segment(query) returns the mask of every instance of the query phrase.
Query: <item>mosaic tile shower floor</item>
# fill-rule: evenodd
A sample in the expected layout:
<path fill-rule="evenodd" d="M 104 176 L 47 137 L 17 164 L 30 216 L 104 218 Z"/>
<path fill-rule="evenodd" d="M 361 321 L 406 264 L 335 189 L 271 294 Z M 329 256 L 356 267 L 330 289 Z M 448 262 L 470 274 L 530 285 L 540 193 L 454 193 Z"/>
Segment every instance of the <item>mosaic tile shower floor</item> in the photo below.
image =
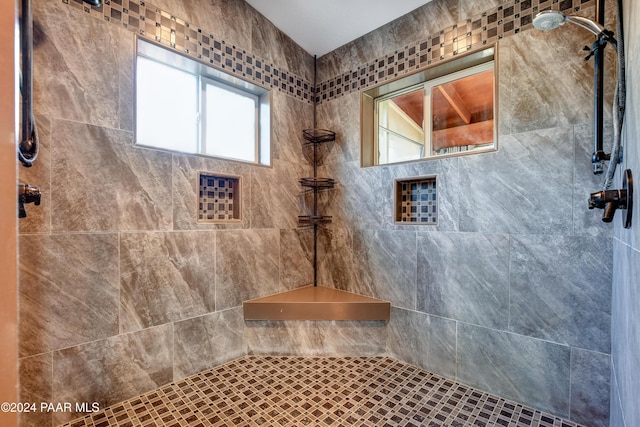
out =
<path fill-rule="evenodd" d="M 154 426 L 220 427 L 225 426 L 306 426 L 317 427 L 334 426 L 379 427 L 444 426 L 579 427 L 579 425 L 455 382 L 411 365 L 384 357 L 346 357 L 342 358 L 248 356 L 190 377 L 68 423 L 63 427 Z"/>

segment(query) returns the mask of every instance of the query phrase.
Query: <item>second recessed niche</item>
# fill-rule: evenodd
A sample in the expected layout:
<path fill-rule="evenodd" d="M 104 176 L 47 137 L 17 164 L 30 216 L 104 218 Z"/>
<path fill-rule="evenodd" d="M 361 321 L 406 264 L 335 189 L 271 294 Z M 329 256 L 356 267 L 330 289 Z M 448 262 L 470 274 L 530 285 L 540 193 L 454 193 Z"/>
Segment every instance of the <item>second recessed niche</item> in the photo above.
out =
<path fill-rule="evenodd" d="M 241 200 L 240 196 L 241 190 L 241 177 L 200 172 L 199 177 L 198 218 L 198 222 L 205 223 L 217 223 L 240 222 L 241 218 L 240 204 Z"/>
<path fill-rule="evenodd" d="M 438 221 L 438 197 L 436 176 L 428 176 L 424 177 L 416 177 L 399 179 L 395 180 L 394 201 L 394 222 L 400 224 L 423 225 L 435 225 Z"/>

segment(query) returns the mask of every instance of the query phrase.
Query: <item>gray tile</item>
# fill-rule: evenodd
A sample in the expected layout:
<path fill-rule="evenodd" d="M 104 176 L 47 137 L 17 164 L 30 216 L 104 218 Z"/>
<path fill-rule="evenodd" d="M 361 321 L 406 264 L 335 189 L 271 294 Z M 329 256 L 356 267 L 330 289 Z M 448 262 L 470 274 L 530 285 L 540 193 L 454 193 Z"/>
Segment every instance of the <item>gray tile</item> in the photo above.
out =
<path fill-rule="evenodd" d="M 118 334 L 118 237 L 114 234 L 74 234 L 70 235 L 23 235 L 19 241 L 20 279 L 19 305 L 20 309 L 20 356 L 29 356 L 112 336 Z"/>
<path fill-rule="evenodd" d="M 321 229 L 318 233 L 318 277 L 319 285 L 335 288 L 348 291 L 355 291 L 354 287 L 356 280 L 354 276 L 355 272 L 355 261 L 353 255 L 353 231 L 349 229 L 339 229 Z"/>
<path fill-rule="evenodd" d="M 609 354 L 597 353 L 572 347 L 571 352 L 571 399 L 570 416 L 571 420 L 587 426 L 609 426 L 610 396 L 610 384 L 611 366 Z"/>
<path fill-rule="evenodd" d="M 216 255 L 216 310 L 223 310 L 241 305 L 243 301 L 273 294 L 284 290 L 279 285 L 279 256 L 280 246 L 278 230 L 266 229 L 262 230 L 230 230 L 217 232 Z"/>
<path fill-rule="evenodd" d="M 166 325 L 60 350 L 53 353 L 53 402 L 98 402 L 101 408 L 136 396 L 172 381 L 173 354 L 172 329 L 171 325 Z M 80 415 L 73 412 L 62 412 L 53 414 L 56 424 L 68 421 Z"/>
<path fill-rule="evenodd" d="M 326 354 L 346 356 L 379 356 L 385 354 L 387 333 L 386 322 L 382 321 L 319 321 L 318 326 L 323 337 L 323 344 Z"/>
<path fill-rule="evenodd" d="M 569 416 L 570 398 L 570 351 L 568 347 L 510 333 L 459 323 L 458 328 L 457 355 L 457 368 L 458 380 L 510 399 L 528 404 L 564 417 Z"/>
<path fill-rule="evenodd" d="M 432 232 L 434 233 L 418 233 L 418 302 L 417 307 L 420 311 L 457 320 L 503 330 L 508 327 L 509 304 L 509 236 L 496 234 Z"/>
<path fill-rule="evenodd" d="M 280 229 L 280 285 L 285 289 L 293 289 L 313 283 L 313 252 L 314 248 L 313 237 L 313 230 L 309 228 L 305 229 Z"/>
<path fill-rule="evenodd" d="M 120 52 L 133 50 L 133 33 L 111 25 L 106 25 L 99 20 L 86 18 L 80 19 L 76 11 L 61 3 L 42 2 L 33 4 L 34 30 L 34 106 L 36 113 L 54 117 L 83 122 L 114 128 L 119 126 L 119 76 L 122 68 L 131 64 L 120 64 Z M 93 153 L 89 148 L 80 152 Z"/>
<path fill-rule="evenodd" d="M 250 224 L 253 229 L 269 228 L 292 229 L 298 227 L 298 215 L 309 215 L 310 205 L 305 204 L 306 199 L 304 189 L 299 183 L 299 179 L 310 175 L 310 168 L 300 164 L 277 160 L 273 160 L 273 168 L 254 168 L 251 175 L 251 186 L 250 190 L 251 198 Z"/>
<path fill-rule="evenodd" d="M 594 237 L 548 236 L 539 235 L 512 235 L 510 278 L 510 331 L 604 353 L 610 352 L 611 292 L 612 251 L 610 240 Z"/>
<path fill-rule="evenodd" d="M 351 93 L 340 98 L 339 102 L 327 102 L 317 105 L 317 127 L 336 131 L 336 141 L 318 147 L 319 158 L 322 164 L 359 161 L 360 157 L 360 129 L 359 125 L 360 97 L 358 93 Z"/>
<path fill-rule="evenodd" d="M 501 105 L 499 109 L 506 109 L 511 119 L 512 132 L 517 133 L 540 129 L 591 122 L 593 103 L 593 75 L 592 66 L 584 62 L 581 50 L 585 43 L 584 30 L 574 26 L 564 26 L 551 32 L 537 31 L 523 31 L 513 36 L 502 39 L 499 50 L 510 50 L 510 54 L 504 58 L 510 61 L 511 74 L 511 95 L 509 105 Z"/>
<path fill-rule="evenodd" d="M 438 374 L 452 378 L 456 378 L 456 321 L 428 315 L 423 313 L 394 307 L 388 327 L 387 351 L 400 360 L 422 367 Z"/>
<path fill-rule="evenodd" d="M 120 332 L 128 332 L 204 314 L 215 310 L 215 248 L 216 236 L 214 231 L 186 231 L 188 232 L 124 233 L 120 235 L 120 305 Z"/>
<path fill-rule="evenodd" d="M 313 109 L 312 105 L 291 97 L 283 93 L 275 92 L 272 95 L 272 102 L 270 106 L 273 112 L 271 125 L 272 133 L 272 156 L 273 160 L 277 160 L 301 164 L 307 166 L 307 175 L 312 176 L 311 164 L 305 156 L 305 149 L 302 134 L 303 129 L 309 128 L 313 127 Z"/>
<path fill-rule="evenodd" d="M 499 142 L 499 152 L 460 157 L 460 231 L 477 231 L 497 233 L 544 233 L 570 234 L 572 229 L 573 161 L 573 146 L 566 141 L 573 141 L 573 127 L 564 127 L 502 136 Z"/>
<path fill-rule="evenodd" d="M 247 353 L 247 348 L 244 333 L 244 324 L 241 307 L 209 314 L 180 322 L 174 323 L 174 381 L 181 379 L 243 356 Z"/>
<path fill-rule="evenodd" d="M 334 189 L 323 192 L 320 201 L 321 212 L 334 218 L 330 228 L 342 228 L 363 229 L 382 228 L 382 211 L 383 197 L 382 176 L 380 168 L 360 168 L 359 161 L 330 164 L 318 174 L 336 179 L 336 185 Z"/>
<path fill-rule="evenodd" d="M 302 355 L 311 356 L 336 355 L 325 344 L 325 335 L 320 327 L 320 322 L 314 321 L 245 321 L 245 332 L 249 354 L 258 355 Z"/>
<path fill-rule="evenodd" d="M 395 306 L 414 310 L 416 306 L 416 233 L 411 231 L 389 231 L 385 230 L 367 231 L 354 231 L 353 240 L 354 262 L 356 283 L 352 289 L 357 293 L 389 301 Z"/>
<path fill-rule="evenodd" d="M 143 230 L 168 230 L 171 225 L 171 155 L 164 152 L 133 147 L 133 133 L 67 121 L 55 120 L 52 124 L 52 187 L 63 191 L 53 191 L 51 200 L 52 206 L 52 231 Z"/>
<path fill-rule="evenodd" d="M 615 239 L 614 252 L 615 265 L 613 277 L 613 313 L 611 325 L 612 343 L 612 365 L 617 383 L 617 392 L 620 401 L 625 422 L 627 427 L 640 423 L 640 409 L 636 403 L 640 392 L 640 370 L 636 367 L 640 366 L 640 324 L 638 320 L 640 316 L 640 286 L 638 286 L 638 277 L 640 277 L 640 252 Z"/>

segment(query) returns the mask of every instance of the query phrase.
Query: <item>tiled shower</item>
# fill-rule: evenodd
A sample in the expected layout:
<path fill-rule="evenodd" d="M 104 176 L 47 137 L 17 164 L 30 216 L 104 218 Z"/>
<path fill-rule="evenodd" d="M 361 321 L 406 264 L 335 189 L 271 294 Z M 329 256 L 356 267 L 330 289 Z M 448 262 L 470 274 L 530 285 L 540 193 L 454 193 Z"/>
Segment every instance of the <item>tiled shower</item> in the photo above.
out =
<path fill-rule="evenodd" d="M 637 239 L 600 222 L 599 215 L 586 209 L 586 196 L 601 185 L 591 173 L 591 65 L 582 61 L 585 34 L 566 25 L 553 35 L 531 30 L 531 14 L 548 6 L 593 17 L 594 0 L 436 0 L 318 59 L 318 91 L 313 92 L 313 58 L 242 0 L 218 2 L 110 0 L 97 11 L 76 0 L 34 0 L 35 48 L 34 104 L 43 146 L 37 165 L 20 169 L 21 180 L 42 186 L 44 202 L 20 221 L 20 372 L 22 401 L 99 402 L 102 407 L 132 398 L 244 356 L 293 356 L 390 357 L 456 381 L 585 425 L 608 425 L 611 387 L 615 396 L 612 414 L 630 426 L 640 417 L 632 412 L 627 372 L 634 356 L 622 337 L 630 333 L 613 317 L 613 379 L 611 362 L 612 282 L 632 285 Z M 172 32 L 181 35 L 173 48 L 272 89 L 272 168 L 133 147 L 135 36 L 168 43 Z M 375 168 L 360 168 L 360 90 L 497 40 L 499 152 Z M 391 321 L 243 321 L 241 305 L 244 301 L 312 283 L 312 231 L 297 228 L 297 216 L 306 206 L 298 181 L 311 170 L 303 151 L 301 132 L 312 125 L 315 97 L 318 127 L 336 130 L 337 138 L 318 175 L 336 177 L 337 186 L 320 200 L 334 219 L 319 235 L 319 283 L 393 302 Z M 394 220 L 394 181 L 436 176 L 438 204 L 437 225 L 397 224 Z M 241 177 L 240 221 L 216 224 L 198 221 L 199 174 Z M 61 425 L 82 413 L 23 415 L 22 426 Z M 626 0 L 628 20 L 637 20 L 638 8 Z M 637 151 L 628 151 L 629 168 L 637 163 Z M 612 301 L 617 308 L 638 297 L 633 296 Z M 613 22 L 611 0 L 607 20 Z"/>

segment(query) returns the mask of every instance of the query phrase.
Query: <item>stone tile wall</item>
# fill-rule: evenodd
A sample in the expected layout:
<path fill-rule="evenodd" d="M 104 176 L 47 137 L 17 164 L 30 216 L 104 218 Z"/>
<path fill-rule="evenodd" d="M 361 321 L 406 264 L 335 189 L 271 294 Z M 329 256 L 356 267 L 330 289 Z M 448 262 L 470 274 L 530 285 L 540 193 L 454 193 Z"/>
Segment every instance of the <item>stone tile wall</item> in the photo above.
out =
<path fill-rule="evenodd" d="M 376 73 L 373 82 L 359 81 L 355 90 L 337 85 L 339 79 L 377 64 L 388 72 L 405 48 L 433 40 L 459 25 L 495 14 L 509 15 L 512 6 L 532 14 L 547 7 L 594 17 L 594 2 L 553 2 L 434 0 L 421 8 L 319 59 L 319 81 L 327 83 L 326 93 L 321 86 L 318 125 L 337 132 L 337 142 L 324 161 L 323 174 L 336 178 L 337 188 L 322 201 L 335 219 L 322 242 L 323 259 L 335 261 L 320 264 L 324 284 L 392 300 L 394 306 L 388 330 L 387 350 L 391 355 L 450 377 L 591 426 L 607 426 L 609 418 L 609 372 L 612 263 L 611 227 L 600 222 L 600 212 L 587 211 L 587 195 L 601 187 L 601 178 L 591 175 L 592 64 L 583 62 L 582 46 L 591 42 L 588 32 L 568 25 L 553 32 L 542 33 L 523 21 L 517 31 L 506 32 L 501 20 L 497 37 L 498 111 L 499 135 L 497 152 L 362 169 L 360 165 L 359 89 L 396 76 Z M 440 219 L 436 226 L 397 225 L 393 219 L 393 183 L 395 179 L 437 175 Z M 608 100 L 613 85 L 607 82 Z M 354 270 L 359 277 L 353 279 L 348 273 Z M 610 4 L 608 22 L 612 20 Z"/>
<path fill-rule="evenodd" d="M 391 322 L 242 322 L 240 301 L 307 284 L 311 279 L 311 233 L 295 225 L 305 206 L 297 180 L 311 172 L 300 143 L 300 131 L 314 122 L 309 101 L 286 89 L 275 91 L 272 102 L 273 168 L 267 168 L 200 157 L 164 153 L 133 146 L 133 97 L 134 31 L 83 9 L 76 0 L 65 2 L 35 1 L 35 106 L 44 149 L 36 167 L 21 170 L 21 180 L 43 187 L 43 204 L 20 223 L 21 389 L 23 396 L 44 401 L 96 401 L 105 406 L 245 354 L 378 355 L 386 353 L 446 376 L 591 426 L 608 424 L 609 350 L 607 344 L 612 252 L 624 252 L 610 244 L 611 230 L 600 223 L 598 213 L 586 212 L 587 194 L 601 183 L 590 174 L 591 67 L 583 62 L 581 48 L 589 39 L 578 29 L 565 26 L 554 34 L 515 30 L 499 40 L 499 152 L 368 169 L 359 167 L 359 96 L 357 91 L 335 95 L 318 106 L 318 125 L 337 131 L 338 140 L 326 155 L 319 175 L 337 178 L 337 188 L 325 194 L 322 208 L 335 222 L 320 234 L 319 283 L 393 301 Z M 312 58 L 241 0 L 203 3 L 158 0 L 156 7 L 192 26 L 217 32 L 213 36 L 307 81 L 312 81 Z M 319 59 L 319 81 L 328 82 L 410 44 L 512 2 L 493 0 L 434 0 L 415 11 Z M 197 223 L 197 177 L 199 171 L 243 176 L 242 223 L 221 225 Z M 431 226 L 398 225 L 393 222 L 393 179 L 438 175 L 439 224 Z M 45 426 L 71 419 L 76 414 L 38 415 L 22 418 L 23 425 Z M 592 0 L 549 2 L 591 16 Z M 629 403 L 631 386 L 620 376 L 614 388 Z M 624 350 L 620 364 L 628 363 L 634 352 Z M 630 284 L 634 276 L 617 269 Z"/>
<path fill-rule="evenodd" d="M 638 368 L 640 361 L 640 232 L 638 193 L 637 188 L 634 192 L 634 213 L 631 229 L 624 229 L 619 217 L 614 218 L 615 236 L 613 241 L 614 253 L 612 311 L 612 340 L 611 359 L 612 369 L 611 392 L 611 427 L 629 427 L 640 424 L 640 408 L 637 404 L 640 394 L 640 372 Z M 627 168 L 632 170 L 637 184 L 640 173 L 640 109 L 638 105 L 640 101 L 640 85 L 638 81 L 640 70 L 637 65 L 640 58 L 640 6 L 636 1 L 623 0 L 625 38 L 627 97 L 623 139 L 624 159 L 618 170 L 614 185 L 618 189 L 621 182 L 620 172 Z"/>
<path fill-rule="evenodd" d="M 28 206 L 28 217 L 20 223 L 20 345 L 22 398 L 32 401 L 115 403 L 257 350 L 262 337 L 245 336 L 241 301 L 311 283 L 309 234 L 297 229 L 297 218 L 304 206 L 298 180 L 312 171 L 302 151 L 302 129 L 313 125 L 310 82 L 313 77 L 313 59 L 242 0 L 196 4 L 187 0 L 154 5 L 131 0 L 104 2 L 101 8 L 93 10 L 78 0 L 35 0 L 34 5 L 34 102 L 43 148 L 39 159 L 31 169 L 20 168 L 21 180 L 42 187 L 42 206 Z M 155 39 L 157 27 L 162 44 L 165 28 L 198 33 L 195 41 L 204 42 L 203 34 L 215 52 L 214 42 L 233 47 L 233 65 L 260 65 L 269 75 L 251 74 L 256 82 L 272 89 L 273 164 L 271 168 L 135 147 L 134 143 L 133 74 L 136 35 Z M 198 175 L 200 171 L 242 176 L 242 223 L 229 224 L 197 223 Z M 77 416 L 73 413 L 23 415 L 23 426 L 52 426 Z M 351 328 L 343 331 L 350 341 L 361 338 Z M 225 54 L 222 62 L 213 64 L 223 70 Z"/>

